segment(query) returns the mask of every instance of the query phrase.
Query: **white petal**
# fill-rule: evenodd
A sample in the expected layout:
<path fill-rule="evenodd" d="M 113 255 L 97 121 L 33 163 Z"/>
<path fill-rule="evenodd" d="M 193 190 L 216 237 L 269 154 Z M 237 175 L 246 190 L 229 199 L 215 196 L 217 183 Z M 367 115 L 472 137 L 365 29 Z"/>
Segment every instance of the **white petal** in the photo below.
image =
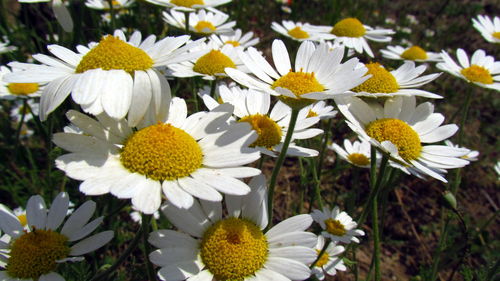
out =
<path fill-rule="evenodd" d="M 56 230 L 61 224 L 66 216 L 69 205 L 69 195 L 65 192 L 60 192 L 54 200 L 49 211 L 47 219 L 46 229 Z"/>
<path fill-rule="evenodd" d="M 87 223 L 94 213 L 96 207 L 96 203 L 94 201 L 88 200 L 77 209 L 73 212 L 64 225 L 60 233 L 68 237 L 72 236 L 74 232 L 78 231 Z"/>
<path fill-rule="evenodd" d="M 266 234 L 267 238 L 272 238 L 273 236 L 288 232 L 300 231 L 304 231 L 306 229 L 311 225 L 313 221 L 312 217 L 308 214 L 304 214 L 300 215 L 294 216 L 283 221 L 271 228 Z"/>
<path fill-rule="evenodd" d="M 109 70 L 110 75 L 107 76 L 107 80 L 105 84 L 102 88 L 101 103 L 104 110 L 109 116 L 113 118 L 118 120 L 124 118 L 128 111 L 129 110 L 132 98 L 133 86 L 133 80 L 130 74 L 122 70 Z"/>
<path fill-rule="evenodd" d="M 85 239 L 72 246 L 70 254 L 72 256 L 79 256 L 96 250 L 103 246 L 107 243 L 112 239 L 114 235 L 113 231 L 105 231 L 100 233 L 96 234 Z"/>
<path fill-rule="evenodd" d="M 75 241 L 79 240 L 85 237 L 95 230 L 102 222 L 104 217 L 100 217 L 96 219 L 87 224 L 79 230 L 73 233 L 72 234 L 72 235 L 68 237 L 68 241 L 72 242 Z"/>
<path fill-rule="evenodd" d="M 310 275 L 310 269 L 304 264 L 300 262 L 291 259 L 274 257 L 268 257 L 265 266 L 268 269 L 272 270 L 281 274 L 293 280 L 302 280 L 307 279 Z"/>
<path fill-rule="evenodd" d="M 40 276 L 39 281 L 65 281 L 65 280 L 62 276 L 57 273 L 53 272 L 50 273 L 45 275 Z"/>
<path fill-rule="evenodd" d="M 45 229 L 46 225 L 47 215 L 47 211 L 45 203 L 42 197 L 38 195 L 34 195 L 36 196 L 31 196 L 27 203 L 26 212 L 28 226 L 33 230 L 34 228 L 39 229 Z"/>

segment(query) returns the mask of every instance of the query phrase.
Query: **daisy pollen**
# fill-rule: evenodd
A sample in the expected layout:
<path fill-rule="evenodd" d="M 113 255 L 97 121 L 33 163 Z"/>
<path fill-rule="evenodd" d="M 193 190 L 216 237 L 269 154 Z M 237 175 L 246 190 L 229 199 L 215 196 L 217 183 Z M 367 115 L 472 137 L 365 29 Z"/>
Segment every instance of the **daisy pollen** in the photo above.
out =
<path fill-rule="evenodd" d="M 367 135 L 375 139 L 379 142 L 389 141 L 397 147 L 399 155 L 406 161 L 418 159 L 422 150 L 421 141 L 416 131 L 410 126 L 402 120 L 391 118 L 384 118 L 373 121 L 367 125 L 366 130 Z"/>
<path fill-rule="evenodd" d="M 39 89 L 39 84 L 37 83 L 10 83 L 6 86 L 11 94 L 16 95 L 23 96 L 27 96 L 38 91 Z"/>
<path fill-rule="evenodd" d="M 354 18 L 346 18 L 336 23 L 333 27 L 331 31 L 331 33 L 337 36 L 346 37 L 361 37 L 366 34 L 366 30 L 362 23 L 358 19 Z"/>
<path fill-rule="evenodd" d="M 207 21 L 199 21 L 194 27 L 198 33 L 202 33 L 209 34 L 213 33 L 216 29 L 216 28 L 211 22 Z"/>
<path fill-rule="evenodd" d="M 369 164 L 370 164 L 370 159 L 365 155 L 361 153 L 352 153 L 347 156 L 347 157 L 349 161 L 355 165 L 361 166 L 365 166 Z"/>
<path fill-rule="evenodd" d="M 75 71 L 77 73 L 82 73 L 88 70 L 100 68 L 104 70 L 121 69 L 130 73 L 132 73 L 136 70 L 147 70 L 153 66 L 153 60 L 148 54 L 139 48 L 133 46 L 121 40 L 117 36 L 108 35 L 103 37 L 97 46 L 89 51 L 82 59 Z"/>
<path fill-rule="evenodd" d="M 364 65 L 369 69 L 365 75 L 370 75 L 372 76 L 360 85 L 352 89 L 352 91 L 357 92 L 380 93 L 394 93 L 399 90 L 399 86 L 395 77 L 388 71 L 378 63 L 369 63 Z"/>
<path fill-rule="evenodd" d="M 489 71 L 485 68 L 481 66 L 472 64 L 471 66 L 460 70 L 460 73 L 471 82 L 476 82 L 484 84 L 493 84 L 493 78 Z"/>
<path fill-rule="evenodd" d="M 401 55 L 401 56 L 403 59 L 412 60 L 425 60 L 429 57 L 428 56 L 425 50 L 418 46 L 412 46 L 404 51 Z"/>
<path fill-rule="evenodd" d="M 12 245 L 9 253 L 10 257 L 6 268 L 7 274 L 13 277 L 23 279 L 36 279 L 42 275 L 49 273 L 55 270 L 57 266 L 57 261 L 66 258 L 69 254 L 71 250 L 67 243 L 68 239 L 67 237 L 51 230 L 43 230 L 35 229 L 31 232 L 27 233 L 16 239 Z"/>
<path fill-rule="evenodd" d="M 190 8 L 194 5 L 204 5 L 204 1 L 202 0 L 171 0 L 170 3 L 175 5 L 185 7 Z"/>
<path fill-rule="evenodd" d="M 120 160 L 124 167 L 130 171 L 138 173 L 154 180 L 173 180 L 179 178 L 186 177 L 201 167 L 203 158 L 202 152 L 199 145 L 193 137 L 184 131 L 169 124 L 157 124 L 141 129 L 128 138 L 120 155 Z"/>
<path fill-rule="evenodd" d="M 326 227 L 325 230 L 329 233 L 336 236 L 344 236 L 347 232 L 344 226 L 340 221 L 336 219 L 329 218 L 324 221 Z"/>
<path fill-rule="evenodd" d="M 199 58 L 195 63 L 193 67 L 193 71 L 200 73 L 213 76 L 218 76 L 215 74 L 221 74 L 225 73 L 225 68 L 236 68 L 235 64 L 228 56 L 224 54 L 219 50 L 212 50 Z"/>
<path fill-rule="evenodd" d="M 306 39 L 310 37 L 309 33 L 303 30 L 300 26 L 296 26 L 296 27 L 288 31 L 288 34 L 293 37 L 299 39 Z"/>
<path fill-rule="evenodd" d="M 243 278 L 253 275 L 257 270 L 261 269 L 267 260 L 268 252 L 268 245 L 266 237 L 256 224 L 246 219 L 234 218 L 234 217 L 219 221 L 206 230 L 202 238 L 200 249 L 200 256 L 204 263 L 217 280 L 243 280 Z"/>
<path fill-rule="evenodd" d="M 273 82 L 270 88 L 274 89 L 278 87 L 285 88 L 293 92 L 297 96 L 307 93 L 316 92 L 321 92 L 325 90 L 324 86 L 319 83 L 315 76 L 314 72 L 310 73 L 304 72 L 301 71 L 297 72 L 290 71 L 290 72 Z M 313 103 L 316 100 L 308 99 L 297 99 L 284 96 L 280 96 L 279 99 L 286 104 L 293 108 L 296 107 L 301 108 L 308 105 Z"/>
<path fill-rule="evenodd" d="M 270 149 L 277 145 L 281 142 L 282 135 L 282 130 L 280 126 L 268 116 L 257 113 L 258 114 L 249 115 L 241 118 L 238 122 L 247 122 L 251 124 L 253 130 L 257 131 L 258 137 L 256 141 L 249 146 L 253 147 L 260 146 Z"/>

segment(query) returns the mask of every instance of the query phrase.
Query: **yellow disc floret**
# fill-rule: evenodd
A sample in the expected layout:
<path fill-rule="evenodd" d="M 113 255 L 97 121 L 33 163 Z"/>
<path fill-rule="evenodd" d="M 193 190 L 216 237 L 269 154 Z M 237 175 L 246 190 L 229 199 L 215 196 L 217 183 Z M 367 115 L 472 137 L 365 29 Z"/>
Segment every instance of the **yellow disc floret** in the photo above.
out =
<path fill-rule="evenodd" d="M 335 35 L 337 36 L 344 37 L 355 37 L 353 38 L 361 37 L 366 34 L 366 30 L 362 23 L 357 19 L 355 18 L 346 18 L 336 23 L 330 32 Z"/>
<path fill-rule="evenodd" d="M 353 164 L 359 166 L 365 166 L 369 164 L 370 163 L 370 159 L 366 156 L 364 154 L 358 153 L 350 153 L 347 158 Z"/>
<path fill-rule="evenodd" d="M 218 50 L 212 50 L 199 58 L 195 63 L 193 69 L 196 72 L 208 75 L 214 76 L 218 76 L 225 73 L 225 68 L 236 68 L 235 63 L 229 57 Z"/>
<path fill-rule="evenodd" d="M 393 93 L 398 92 L 399 86 L 395 77 L 388 71 L 378 63 L 369 63 L 364 65 L 368 68 L 366 75 L 370 75 L 372 76 L 360 85 L 350 90 L 355 92 L 378 93 Z"/>
<path fill-rule="evenodd" d="M 405 122 L 399 119 L 387 118 L 377 120 L 373 121 L 366 126 L 365 130 L 368 136 L 378 141 L 378 142 L 389 141 L 397 147 L 399 155 L 406 161 L 417 159 L 420 155 L 422 148 L 419 136 L 415 130 Z"/>
<path fill-rule="evenodd" d="M 47 274 L 55 270 L 57 265 L 56 261 L 66 258 L 70 254 L 70 249 L 67 244 L 68 238 L 65 236 L 51 230 L 36 230 L 26 233 L 15 240 L 12 244 L 6 268 L 7 274 L 13 278 L 38 280 L 41 275 Z"/>
<path fill-rule="evenodd" d="M 418 46 L 412 46 L 404 51 L 401 55 L 401 58 L 408 60 L 425 60 L 428 58 L 427 54 L 425 50 Z"/>
<path fill-rule="evenodd" d="M 485 68 L 481 66 L 475 65 L 471 65 L 470 67 L 462 69 L 461 74 L 467 79 L 472 82 L 476 82 L 484 84 L 491 84 L 493 83 L 493 79 L 488 69 Z"/>
<path fill-rule="evenodd" d="M 173 180 L 188 176 L 194 171 L 201 167 L 203 158 L 202 150 L 199 145 L 193 137 L 184 131 L 169 124 L 158 124 L 147 127 L 136 132 L 128 138 L 120 154 L 120 160 L 124 167 L 132 172 L 136 172 L 154 180 Z"/>
<path fill-rule="evenodd" d="M 176 6 L 180 6 L 190 8 L 194 5 L 204 5 L 204 1 L 202 0 L 171 0 L 170 3 L 176 5 Z"/>
<path fill-rule="evenodd" d="M 282 135 L 282 131 L 280 126 L 274 121 L 266 115 L 258 114 L 246 116 L 239 120 L 239 122 L 246 122 L 250 123 L 253 129 L 257 132 L 258 136 L 257 140 L 249 146 L 253 147 L 257 146 L 266 147 L 267 149 L 271 149 L 275 146 L 281 142 Z"/>
<path fill-rule="evenodd" d="M 36 92 L 39 90 L 39 84 L 35 83 L 8 83 L 7 87 L 10 93 L 14 95 L 26 96 Z"/>
<path fill-rule="evenodd" d="M 25 227 L 27 224 L 27 218 L 26 214 L 20 214 L 22 215 L 18 215 L 17 217 L 21 225 L 21 226 Z"/>
<path fill-rule="evenodd" d="M 305 117 L 308 118 L 313 117 L 317 117 L 318 115 L 316 112 L 310 109 L 308 112 L 307 116 Z"/>
<path fill-rule="evenodd" d="M 265 236 L 259 228 L 253 222 L 243 219 L 233 218 L 229 218 L 217 222 L 206 231 L 203 236 L 200 248 L 200 255 L 203 262 L 213 275 L 215 280 L 224 281 L 236 281 L 244 280 L 244 278 L 250 276 L 263 267 L 268 255 L 268 244 Z"/>
<path fill-rule="evenodd" d="M 335 220 L 331 218 L 326 219 L 324 222 L 326 226 L 326 231 L 331 234 L 337 236 L 344 236 L 347 232 L 344 226 L 339 220 Z"/>
<path fill-rule="evenodd" d="M 327 264 L 329 260 L 329 256 L 327 252 L 326 251 L 321 254 L 321 255 L 318 259 L 315 265 L 317 267 L 322 267 Z M 319 255 L 321 252 L 321 250 L 316 250 L 317 254 Z"/>
<path fill-rule="evenodd" d="M 284 88 L 289 90 L 297 96 L 307 93 L 317 92 L 321 92 L 325 90 L 325 88 L 318 81 L 315 76 L 314 72 L 310 73 L 306 73 L 301 71 L 297 72 L 290 71 L 290 72 L 280 78 L 274 82 L 271 86 L 272 90 L 278 87 Z M 281 95 L 279 98 L 281 101 L 293 108 L 300 108 L 309 105 L 316 101 L 312 99 L 300 98 L 293 98 Z"/>
<path fill-rule="evenodd" d="M 148 54 L 141 49 L 133 46 L 123 41 L 117 37 L 108 35 L 103 37 L 97 46 L 90 50 L 81 60 L 75 71 L 77 73 L 81 73 L 88 70 L 100 68 L 104 70 L 120 69 L 131 73 L 137 70 L 147 70 L 153 66 L 153 60 Z"/>
<path fill-rule="evenodd" d="M 296 26 L 296 27 L 288 31 L 288 34 L 292 37 L 298 39 L 306 39 L 310 37 L 308 33 L 301 28 L 300 26 Z"/>
<path fill-rule="evenodd" d="M 227 44 L 234 46 L 235 47 L 241 46 L 239 45 L 241 44 L 237 41 L 233 40 L 229 40 L 224 43 Z"/>
<path fill-rule="evenodd" d="M 216 28 L 211 22 L 207 21 L 199 21 L 194 27 L 195 30 L 199 33 L 205 34 L 209 34 L 215 31 L 216 29 Z"/>
<path fill-rule="evenodd" d="M 500 32 L 493 32 L 492 35 L 493 37 L 500 40 Z"/>

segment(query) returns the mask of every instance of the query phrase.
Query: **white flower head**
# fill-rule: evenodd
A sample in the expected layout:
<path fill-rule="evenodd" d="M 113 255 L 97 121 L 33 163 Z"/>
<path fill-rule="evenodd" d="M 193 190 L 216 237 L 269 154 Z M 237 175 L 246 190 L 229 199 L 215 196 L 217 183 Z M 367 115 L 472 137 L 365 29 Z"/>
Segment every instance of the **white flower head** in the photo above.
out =
<path fill-rule="evenodd" d="M 444 143 L 448 146 L 452 147 L 459 148 L 463 149 L 464 153 L 464 155 L 460 157 L 469 161 L 478 161 L 479 151 L 471 150 L 467 148 L 463 147 L 459 147 L 458 145 L 454 144 L 449 140 L 445 140 Z"/>
<path fill-rule="evenodd" d="M 244 196 L 225 196 L 227 215 L 223 215 L 223 208 L 221 202 L 195 201 L 190 209 L 180 209 L 168 203 L 162 207 L 162 211 L 172 224 L 181 231 L 161 230 L 151 233 L 148 241 L 159 249 L 151 253 L 149 257 L 152 262 L 161 267 L 157 275 L 163 280 L 198 280 L 203 281 L 226 280 L 256 280 L 269 281 L 280 280 L 284 281 L 303 280 L 309 277 L 311 272 L 308 265 L 314 261 L 317 254 L 313 248 L 317 240 L 314 234 L 306 231 L 313 221 L 309 214 L 299 215 L 286 219 L 264 232 L 268 223 L 266 181 L 264 176 L 260 175 L 250 181 L 251 192 Z"/>
<path fill-rule="evenodd" d="M 10 43 L 7 37 L 4 37 L 3 40 L 5 42 L 0 41 L 0 54 L 1 54 L 14 51 L 18 49 L 17 48 L 16 46 L 9 46 Z"/>
<path fill-rule="evenodd" d="M 334 276 L 336 275 L 337 271 L 346 271 L 347 269 L 342 259 L 339 255 L 345 251 L 345 249 L 343 246 L 339 246 L 335 243 L 330 243 L 327 247 L 325 251 L 319 258 L 315 265 L 311 270 L 314 275 L 320 280 L 324 280 L 325 275 Z M 325 238 L 319 234 L 317 243 L 315 249 L 318 256 L 325 245 Z"/>
<path fill-rule="evenodd" d="M 85 5 L 89 8 L 99 10 L 110 10 L 110 5 L 108 0 L 86 0 Z M 117 10 L 129 8 L 131 5 L 135 3 L 135 0 L 112 0 L 112 6 L 114 10 Z"/>
<path fill-rule="evenodd" d="M 242 35 L 242 29 L 236 29 L 233 33 L 223 34 L 212 34 L 209 39 L 214 42 L 217 46 L 221 47 L 226 44 L 229 44 L 235 47 L 241 47 L 245 49 L 254 46 L 258 44 L 260 39 L 257 37 L 254 38 L 254 33 L 250 31 Z"/>
<path fill-rule="evenodd" d="M 425 50 L 422 47 L 415 45 L 406 48 L 402 46 L 387 46 L 387 48 L 381 50 L 382 56 L 385 58 L 396 60 L 403 60 L 421 62 L 442 62 L 441 53 L 430 52 Z"/>
<path fill-rule="evenodd" d="M 8 235 L 8 242 L 4 239 L 0 240 L 0 258 L 6 265 L 4 270 L 0 270 L 0 280 L 11 281 L 25 280 L 30 281 L 64 281 L 63 277 L 55 272 L 59 263 L 70 261 L 83 261 L 82 255 L 96 250 L 110 241 L 113 236 L 113 231 L 106 231 L 86 237 L 91 233 L 101 224 L 103 217 L 97 218 L 89 222 L 96 208 L 95 202 L 87 201 L 82 205 L 62 224 L 66 217 L 69 206 L 69 198 L 67 193 L 61 192 L 53 201 L 50 209 L 47 209 L 42 197 L 38 195 L 32 196 L 27 202 L 25 221 L 27 227 L 23 226 L 24 221 L 20 219 L 10 210 L 5 206 L 0 204 L 0 229 Z"/>
<path fill-rule="evenodd" d="M 192 12 L 198 9 L 208 9 L 212 10 L 214 7 L 222 5 L 230 2 L 233 0 L 145 0 L 148 2 L 153 4 L 162 6 L 184 12 Z"/>
<path fill-rule="evenodd" d="M 324 120 L 333 118 L 337 115 L 338 111 L 334 110 L 333 106 L 329 105 L 324 101 L 319 101 L 307 106 L 300 110 L 306 112 L 306 118 L 313 117 L 317 117 L 321 119 L 319 120 Z M 302 112 L 298 114 L 300 115 L 304 114 Z"/>
<path fill-rule="evenodd" d="M 333 150 L 343 159 L 356 166 L 363 168 L 370 168 L 371 154 L 371 144 L 367 141 L 357 141 L 357 140 L 352 143 L 346 138 L 344 141 L 344 149 L 338 145 L 334 143 L 328 146 L 328 148 Z M 377 152 L 377 159 L 380 159 L 380 154 Z"/>
<path fill-rule="evenodd" d="M 189 13 L 189 27 L 190 31 L 199 34 L 206 36 L 213 34 L 229 34 L 233 32 L 233 28 L 237 23 L 234 21 L 227 22 L 230 16 L 213 8 L 211 11 L 200 10 L 197 12 L 193 12 Z M 163 18 L 166 23 L 180 29 L 185 29 L 185 23 L 186 19 L 184 13 L 173 9 L 168 12 L 163 12 Z"/>
<path fill-rule="evenodd" d="M 347 244 L 352 242 L 359 243 L 360 241 L 356 236 L 364 236 L 365 232 L 359 229 L 356 229 L 357 223 L 344 211 L 340 212 L 338 206 L 335 206 L 331 211 L 328 207 L 324 207 L 322 211 L 315 209 L 311 214 L 313 220 L 319 224 L 323 230 L 321 234 L 323 237 L 331 239 L 333 243 L 341 242 Z"/>
<path fill-rule="evenodd" d="M 500 43 L 500 17 L 496 16 L 492 20 L 489 16 L 483 15 L 478 15 L 477 18 L 472 19 L 473 27 L 477 29 L 481 34 L 486 41 L 493 43 Z"/>
<path fill-rule="evenodd" d="M 313 41 L 330 40 L 336 37 L 330 34 L 315 32 L 313 26 L 312 28 L 310 24 L 306 23 L 283 20 L 281 24 L 276 22 L 272 22 L 271 28 L 276 32 L 297 41 L 301 42 L 307 40 Z"/>
<path fill-rule="evenodd" d="M 0 66 L 0 99 L 8 99 L 8 100 L 38 97 L 40 97 L 41 93 L 43 89 L 43 85 L 36 83 L 10 83 L 3 81 L 3 77 L 8 74 L 14 72 L 21 71 L 13 67 L 12 71 L 8 66 Z"/>

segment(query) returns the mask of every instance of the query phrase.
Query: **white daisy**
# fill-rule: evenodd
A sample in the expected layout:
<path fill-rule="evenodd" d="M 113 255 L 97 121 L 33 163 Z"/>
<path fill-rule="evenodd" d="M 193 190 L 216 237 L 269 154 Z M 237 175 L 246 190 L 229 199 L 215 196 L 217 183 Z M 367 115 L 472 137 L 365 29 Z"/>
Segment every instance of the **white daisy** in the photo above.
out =
<path fill-rule="evenodd" d="M 108 0 L 86 0 L 85 5 L 89 8 L 99 10 L 110 10 L 110 5 Z M 135 0 L 112 0 L 112 8 L 116 10 L 129 8 L 132 4 L 134 4 Z"/>
<path fill-rule="evenodd" d="M 136 208 L 132 207 L 132 209 L 135 211 L 130 212 L 130 216 L 133 221 L 138 223 L 141 224 L 142 224 L 142 213 L 138 210 Z M 155 211 L 153 214 L 154 219 L 158 220 L 160 216 L 160 215 L 159 211 Z"/>
<path fill-rule="evenodd" d="M 224 34 L 213 34 L 210 36 L 210 40 L 216 43 L 220 47 L 226 44 L 229 44 L 235 47 L 241 47 L 245 49 L 254 46 L 259 43 L 259 37 L 253 38 L 254 33 L 250 31 L 242 35 L 242 29 L 235 29 L 234 33 Z"/>
<path fill-rule="evenodd" d="M 346 250 L 343 246 L 337 246 L 336 243 L 330 243 L 315 265 L 311 270 L 314 275 L 320 280 L 322 280 L 325 278 L 325 274 L 332 276 L 336 275 L 337 270 L 342 271 L 346 271 L 347 269 L 342 259 L 342 258 L 338 256 Z M 325 245 L 325 241 L 324 237 L 320 235 L 315 248 L 318 256 Z"/>
<path fill-rule="evenodd" d="M 459 146 L 454 144 L 449 140 L 445 140 L 444 143 L 448 146 L 458 148 L 460 148 L 464 150 L 464 155 L 460 157 L 469 161 L 478 161 L 479 151 L 470 150 L 470 149 L 463 147 L 459 147 Z"/>
<path fill-rule="evenodd" d="M 495 61 L 494 57 L 486 55 L 484 51 L 480 49 L 476 50 L 472 56 L 469 63 L 469 58 L 464 50 L 459 48 L 456 52 L 460 66 L 454 61 L 446 51 L 442 51 L 442 55 L 444 62 L 436 64 L 437 68 L 447 72 L 455 76 L 482 87 L 500 91 L 500 61 Z"/>
<path fill-rule="evenodd" d="M 306 118 L 311 117 L 317 117 L 321 119 L 319 120 L 324 120 L 328 119 L 333 118 L 337 115 L 338 111 L 334 110 L 334 107 L 330 105 L 327 105 L 325 101 L 319 101 L 315 103 L 305 107 L 300 111 L 306 111 Z M 301 115 L 302 113 L 298 114 Z"/>
<path fill-rule="evenodd" d="M 276 32 L 297 41 L 302 41 L 306 40 L 317 41 L 333 39 L 335 36 L 330 34 L 320 33 L 314 32 L 312 28 L 310 28 L 310 24 L 306 23 L 283 20 L 281 24 L 276 22 L 272 22 L 271 28 Z"/>
<path fill-rule="evenodd" d="M 0 41 L 0 54 L 10 52 L 18 49 L 17 48 L 16 46 L 9 46 L 10 43 L 7 37 L 5 37 L 3 38 L 4 42 Z"/>
<path fill-rule="evenodd" d="M 387 48 L 381 50 L 382 56 L 385 58 L 396 60 L 406 60 L 420 62 L 442 62 L 441 53 L 430 52 L 425 50 L 419 46 L 414 45 L 406 48 L 401 46 L 387 46 Z"/>
<path fill-rule="evenodd" d="M 69 11 L 66 5 L 69 4 L 69 1 L 57 0 L 18 0 L 20 4 L 21 3 L 34 3 L 47 2 L 51 2 L 51 6 L 55 17 L 65 32 L 72 32 L 74 24 Z"/>
<path fill-rule="evenodd" d="M 420 76 L 427 68 L 426 64 L 416 67 L 414 61 L 406 61 L 399 68 L 390 72 L 385 69 L 380 63 L 369 63 L 365 65 L 368 70 L 366 75 L 370 74 L 372 76 L 360 85 L 350 90 L 356 93 L 355 96 L 376 97 L 410 96 L 420 96 L 428 98 L 442 98 L 442 96 L 423 90 L 416 88 L 426 84 L 432 81 L 441 75 L 441 73 L 437 73 Z"/>
<path fill-rule="evenodd" d="M 150 261 L 161 267 L 157 275 L 163 280 L 193 280 L 206 281 L 229 280 L 251 280 L 276 281 L 304 280 L 310 276 L 310 270 L 307 265 L 315 261 L 316 253 L 313 248 L 316 243 L 316 236 L 306 230 L 312 223 L 311 216 L 307 214 L 294 216 L 276 225 L 266 232 L 262 231 L 268 224 L 266 207 L 267 202 L 266 181 L 262 175 L 252 179 L 250 183 L 252 190 L 247 196 L 226 196 L 227 215 L 223 217 L 222 204 L 204 201 L 194 203 L 190 209 L 180 209 L 168 203 L 163 206 L 162 210 L 171 223 L 183 232 L 171 230 L 161 230 L 151 233 L 148 241 L 159 249 L 150 254 Z"/>
<path fill-rule="evenodd" d="M 356 140 L 352 144 L 348 139 L 344 139 L 344 149 L 338 145 L 334 143 L 328 146 L 328 148 L 333 150 L 343 159 L 356 166 L 363 168 L 370 168 L 371 152 L 371 144 L 367 141 L 363 141 L 361 142 Z"/>
<path fill-rule="evenodd" d="M 43 64 L 39 65 L 19 63 L 12 63 L 8 65 L 25 70 L 3 76 L 5 81 L 13 83 L 48 83 L 42 94 L 40 119 L 45 120 L 48 114 L 55 110 L 71 92 L 72 98 L 76 103 L 81 105 L 84 111 L 95 115 L 105 112 L 110 116 L 118 120 L 124 118 L 127 114 L 130 126 L 136 126 L 151 106 L 157 115 L 167 107 L 170 97 L 170 88 L 166 79 L 156 68 L 170 64 L 190 59 L 192 55 L 185 52 L 199 43 L 193 42 L 178 48 L 189 40 L 189 36 L 167 37 L 155 43 L 156 36 L 152 35 L 141 41 L 141 33 L 137 31 L 133 33 L 128 42 L 122 30 L 116 30 L 114 36 L 108 35 L 104 36 L 98 44 L 93 43 L 90 48 L 82 46 L 77 46 L 78 54 L 59 45 L 49 45 L 48 50 L 58 58 L 40 54 L 32 56 Z"/>
<path fill-rule="evenodd" d="M 251 47 L 245 52 L 239 49 L 239 56 L 254 76 L 253 77 L 234 69 L 227 69 L 226 73 L 235 81 L 249 88 L 265 92 L 279 97 L 281 101 L 294 108 L 301 108 L 313 103 L 317 100 L 331 98 L 335 95 L 341 94 L 358 85 L 370 77 L 362 77 L 366 72 L 366 68 L 358 66 L 359 59 L 353 58 L 342 64 L 341 61 L 344 55 L 344 48 L 340 47 L 332 50 L 324 43 L 320 43 L 317 47 L 310 41 L 302 42 L 297 53 L 294 70 L 293 71 L 287 49 L 281 40 L 274 40 L 272 47 L 273 60 L 277 72 L 256 49 Z"/>
<path fill-rule="evenodd" d="M 372 50 L 368 44 L 367 40 L 378 42 L 391 42 L 391 35 L 395 33 L 392 29 L 385 29 L 373 28 L 364 24 L 356 18 L 345 18 L 334 25 L 333 27 L 329 26 L 315 26 L 315 31 L 332 34 L 335 36 L 335 41 L 343 43 L 346 47 L 355 49 L 359 53 L 366 52 L 370 57 L 374 57 Z"/>
<path fill-rule="evenodd" d="M 4 75 L 8 74 L 14 71 L 20 71 L 14 68 L 12 71 L 9 67 L 4 66 L 0 66 L 0 99 L 7 99 L 9 100 L 21 98 L 25 98 L 40 97 L 43 88 L 40 84 L 36 83 L 8 83 L 3 80 Z"/>
<path fill-rule="evenodd" d="M 174 9 L 185 12 L 191 12 L 197 9 L 207 9 L 211 8 L 231 2 L 231 0 L 145 0 L 148 2 L 154 4 L 159 5 L 170 8 L 174 8 Z"/>
<path fill-rule="evenodd" d="M 22 115 L 24 111 L 24 115 L 25 113 L 24 122 L 32 121 L 33 115 L 38 116 L 39 114 L 39 103 L 34 100 L 26 100 L 27 106 L 25 106 L 23 101 L 19 100 L 14 103 L 14 104 L 11 109 L 10 114 L 10 118 L 11 116 L 12 120 L 18 121 L 21 119 L 21 115 Z"/>
<path fill-rule="evenodd" d="M 368 141 L 382 151 L 390 156 L 391 160 L 395 161 L 394 165 L 404 171 L 418 176 L 427 175 L 447 183 L 443 175 L 447 169 L 459 168 L 466 165 L 470 162 L 460 158 L 465 151 L 460 148 L 455 148 L 444 145 L 423 145 L 442 141 L 452 136 L 458 130 L 458 126 L 452 124 L 441 126 L 445 118 L 442 114 L 435 113 L 433 104 L 426 102 L 416 106 L 415 96 L 399 97 L 387 99 L 383 107 L 377 104 L 369 104 L 356 97 L 340 97 L 336 99 L 339 110 L 347 119 L 347 125 L 363 139 Z"/>
<path fill-rule="evenodd" d="M 234 68 L 244 72 L 248 72 L 248 70 L 239 57 L 237 51 L 238 48 L 228 44 L 219 47 L 215 42 L 211 41 L 207 42 L 189 50 L 193 55 L 192 60 L 170 65 L 167 67 L 173 71 L 170 74 L 176 77 L 187 77 L 202 76 L 203 79 L 208 80 L 214 80 L 218 78 L 222 78 L 227 77 L 225 70 L 227 68 Z"/>
<path fill-rule="evenodd" d="M 169 201 L 179 207 L 188 208 L 193 204 L 193 196 L 204 200 L 217 201 L 223 200 L 221 193 L 240 195 L 247 194 L 250 190 L 246 184 L 238 179 L 258 175 L 260 170 L 242 166 L 258 159 L 260 155 L 257 151 L 248 147 L 257 137 L 248 124 L 235 124 L 228 126 L 226 121 L 231 115 L 233 107 L 227 103 L 207 112 L 199 112 L 187 117 L 187 108 L 184 99 L 174 98 L 171 103 L 171 107 L 168 117 L 164 120 L 151 119 L 140 125 L 139 130 L 134 131 L 126 125 L 126 120 L 116 121 L 104 115 L 97 116 L 98 121 L 75 111 L 69 111 L 67 115 L 71 122 L 82 130 L 84 134 L 60 133 L 54 135 L 54 142 L 60 147 L 70 152 L 56 159 L 56 166 L 72 178 L 83 181 L 80 185 L 80 191 L 88 195 L 99 195 L 110 193 L 119 198 L 131 199 L 134 207 L 144 213 L 151 214 L 158 210 L 162 200 L 162 192 Z"/>
<path fill-rule="evenodd" d="M 365 234 L 363 230 L 357 229 L 356 230 L 357 224 L 346 212 L 340 212 L 338 206 L 336 206 L 330 211 L 329 207 L 324 207 L 322 211 L 314 209 L 311 215 L 314 221 L 320 224 L 321 228 L 324 230 L 321 234 L 323 237 L 331 239 L 335 243 L 340 242 L 348 244 L 352 242 L 358 243 L 361 241 L 355 236 L 364 236 Z"/>
<path fill-rule="evenodd" d="M 492 20 L 489 16 L 483 15 L 478 15 L 476 19 L 472 19 L 473 27 L 476 28 L 487 41 L 493 43 L 500 43 L 500 17 L 496 16 Z"/>
<path fill-rule="evenodd" d="M 220 34 L 231 33 L 233 32 L 233 28 L 237 23 L 234 21 L 227 22 L 230 16 L 220 11 L 212 12 L 203 10 L 199 10 L 198 12 L 189 13 L 189 27 L 190 31 L 195 33 L 200 34 L 207 36 L 211 34 Z M 168 12 L 163 12 L 163 18 L 166 23 L 180 29 L 185 29 L 185 25 L 186 15 L 182 12 L 173 9 Z"/>
<path fill-rule="evenodd" d="M 288 126 L 290 121 L 291 109 L 283 103 L 279 102 L 275 104 L 270 112 L 271 99 L 269 94 L 251 90 L 244 90 L 238 87 L 233 87 L 229 88 L 222 84 L 218 89 L 221 102 L 225 102 L 234 105 L 235 109 L 233 114 L 238 118 L 238 123 L 245 122 L 250 124 L 255 132 L 258 134 L 258 138 L 251 145 L 259 150 L 263 153 L 270 156 L 276 156 L 281 152 L 284 140 L 288 130 Z M 308 111 L 301 111 L 298 116 L 292 137 L 292 142 L 287 151 L 287 155 L 294 156 L 313 157 L 318 155 L 318 151 L 294 145 L 293 140 L 298 139 L 308 139 L 316 136 L 324 132 L 320 129 L 314 128 L 309 128 L 319 122 L 319 117 L 307 117 Z M 205 93 L 202 97 L 205 104 L 210 110 L 220 105 L 217 101 Z"/>
<path fill-rule="evenodd" d="M 66 192 L 62 192 L 54 200 L 50 209 L 47 209 L 41 196 L 37 195 L 31 197 L 28 201 L 26 209 L 27 224 L 29 229 L 25 229 L 18 218 L 5 206 L 0 204 L 0 227 L 9 237 L 9 243 L 0 242 L 0 253 L 6 265 L 4 270 L 0 270 L 0 280 L 7 281 L 65 281 L 63 277 L 55 272 L 59 263 L 70 261 L 80 261 L 84 259 L 81 255 L 94 251 L 109 242 L 113 236 L 113 231 L 105 231 L 85 238 L 101 224 L 103 216 L 89 222 L 97 205 L 92 201 L 88 201 L 79 207 L 66 221 L 60 230 L 58 230 L 66 217 L 69 204 L 69 198 Z"/>

